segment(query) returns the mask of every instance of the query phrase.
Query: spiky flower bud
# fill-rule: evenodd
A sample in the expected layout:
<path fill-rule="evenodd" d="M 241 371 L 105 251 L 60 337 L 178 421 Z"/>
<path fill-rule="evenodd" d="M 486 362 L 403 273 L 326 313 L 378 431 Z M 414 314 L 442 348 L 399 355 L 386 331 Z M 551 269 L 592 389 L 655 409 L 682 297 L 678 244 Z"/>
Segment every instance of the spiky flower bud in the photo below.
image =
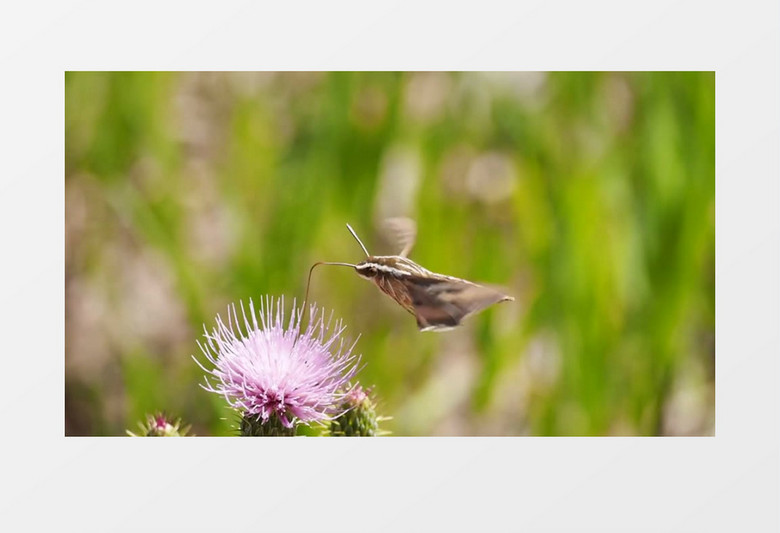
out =
<path fill-rule="evenodd" d="M 376 405 L 369 395 L 370 391 L 365 390 L 358 384 L 345 397 L 340 407 L 343 413 L 331 421 L 329 435 L 334 436 L 376 436 L 381 434 L 377 423 L 384 419 L 376 415 Z"/>
<path fill-rule="evenodd" d="M 146 422 L 139 422 L 138 424 L 141 429 L 140 434 L 134 434 L 128 429 L 126 433 L 130 436 L 156 436 L 169 437 L 186 436 L 191 426 L 181 427 L 181 418 L 174 420 L 164 413 L 157 413 L 153 415 L 147 415 Z"/>

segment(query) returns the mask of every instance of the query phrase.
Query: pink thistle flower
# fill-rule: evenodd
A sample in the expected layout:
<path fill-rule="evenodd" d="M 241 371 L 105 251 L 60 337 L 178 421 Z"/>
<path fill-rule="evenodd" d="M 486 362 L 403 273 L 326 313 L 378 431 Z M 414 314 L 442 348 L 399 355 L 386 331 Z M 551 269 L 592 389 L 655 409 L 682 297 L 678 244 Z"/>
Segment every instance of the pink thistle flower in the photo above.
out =
<path fill-rule="evenodd" d="M 286 328 L 284 324 L 283 298 L 276 301 L 276 311 L 270 296 L 259 307 L 260 324 L 250 299 L 251 324 L 241 303 L 244 328 L 242 332 L 234 304 L 228 308 L 228 325 L 217 315 L 217 326 L 210 334 L 204 327 L 206 342 L 197 344 L 214 368 L 209 370 L 195 360 L 207 374 L 204 389 L 224 396 L 229 405 L 243 413 L 242 434 L 280 434 L 275 428 L 281 429 L 281 434 L 294 434 L 294 428 L 297 423 L 309 424 L 324 421 L 341 413 L 339 406 L 352 387 L 348 384 L 356 373 L 359 357 L 353 354 L 354 343 L 346 349 L 341 335 L 345 329 L 340 320 L 331 328 L 332 312 L 326 323 L 322 314 L 314 304 L 310 308 L 310 320 L 305 332 L 301 333 L 302 309 L 297 310 L 294 302 L 292 315 Z M 268 431 L 262 431 L 262 425 L 267 425 Z M 247 424 L 252 431 L 246 431 Z"/>

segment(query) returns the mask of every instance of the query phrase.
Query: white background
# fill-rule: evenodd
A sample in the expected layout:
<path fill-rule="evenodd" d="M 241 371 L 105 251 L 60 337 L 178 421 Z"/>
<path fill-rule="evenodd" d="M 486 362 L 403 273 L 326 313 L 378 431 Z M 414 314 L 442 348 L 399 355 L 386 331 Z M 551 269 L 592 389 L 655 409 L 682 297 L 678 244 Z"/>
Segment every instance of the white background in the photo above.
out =
<path fill-rule="evenodd" d="M 780 257 L 780 8 L 777 1 L 542 1 L 505 4 L 498 2 L 320 2 L 130 2 L 110 7 L 106 1 L 29 2 L 3 8 L 0 19 L 0 218 L 2 329 L 0 528 L 5 531 L 221 531 L 227 529 L 261 531 L 739 531 L 780 531 L 779 261 Z M 64 231 L 64 71 L 81 69 L 139 70 L 715 70 L 717 102 L 716 227 L 716 436 L 695 438 L 582 438 L 156 439 L 64 438 Z"/>

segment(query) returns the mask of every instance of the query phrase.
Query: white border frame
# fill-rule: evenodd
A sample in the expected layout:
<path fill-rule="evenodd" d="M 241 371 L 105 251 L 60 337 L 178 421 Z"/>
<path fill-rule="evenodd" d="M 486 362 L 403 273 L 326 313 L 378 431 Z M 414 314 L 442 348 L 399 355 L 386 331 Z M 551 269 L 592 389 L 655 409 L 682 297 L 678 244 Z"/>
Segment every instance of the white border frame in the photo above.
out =
<path fill-rule="evenodd" d="M 0 91 L 3 157 L 0 197 L 4 342 L 2 408 L 5 445 L 0 522 L 12 530 L 218 530 L 244 527 L 266 531 L 320 530 L 333 531 L 777 531 L 780 527 L 779 351 L 780 181 L 780 8 L 775 1 L 660 0 L 644 4 L 613 0 L 504 3 L 311 1 L 269 5 L 246 2 L 133 2 L 121 6 L 91 0 L 16 5 L 0 22 L 0 59 L 4 76 Z M 64 387 L 63 190 L 63 71 L 80 69 L 241 70 L 716 70 L 716 226 L 716 437 L 691 438 L 558 438 L 194 439 L 65 438 L 62 419 Z"/>

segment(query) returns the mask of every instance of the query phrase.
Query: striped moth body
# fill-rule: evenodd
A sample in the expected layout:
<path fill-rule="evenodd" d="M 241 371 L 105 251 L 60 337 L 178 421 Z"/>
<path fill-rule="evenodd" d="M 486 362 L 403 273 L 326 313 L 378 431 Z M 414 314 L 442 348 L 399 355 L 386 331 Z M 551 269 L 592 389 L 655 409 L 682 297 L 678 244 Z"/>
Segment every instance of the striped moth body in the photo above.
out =
<path fill-rule="evenodd" d="M 359 276 L 372 282 L 416 318 L 418 328 L 422 331 L 445 331 L 459 325 L 466 316 L 478 312 L 495 303 L 514 300 L 514 298 L 495 289 L 483 286 L 466 280 L 429 271 L 406 257 L 413 246 L 416 234 L 414 222 L 408 219 L 390 219 L 388 223 L 391 229 L 395 230 L 397 238 L 404 247 L 399 255 L 383 256 L 371 256 L 353 229 L 347 224 L 348 228 L 368 257 L 357 264 L 330 262 L 315 263 L 310 270 L 309 279 L 315 266 L 326 264 L 352 267 Z"/>

